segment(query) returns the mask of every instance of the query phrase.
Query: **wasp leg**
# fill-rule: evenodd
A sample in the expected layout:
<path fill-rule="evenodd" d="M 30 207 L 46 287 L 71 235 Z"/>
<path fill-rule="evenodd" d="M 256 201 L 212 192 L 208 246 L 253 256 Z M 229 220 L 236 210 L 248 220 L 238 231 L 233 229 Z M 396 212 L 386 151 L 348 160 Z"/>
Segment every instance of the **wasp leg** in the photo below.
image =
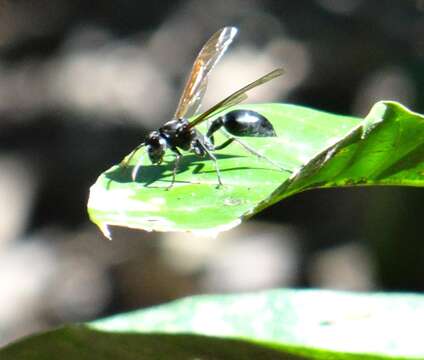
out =
<path fill-rule="evenodd" d="M 209 151 L 209 150 L 205 148 L 205 151 L 212 160 L 214 163 L 215 168 L 218 180 L 218 187 L 223 186 L 223 184 L 221 180 L 221 176 L 220 171 L 217 160 L 213 153 Z"/>
<path fill-rule="evenodd" d="M 213 130 L 210 136 L 206 136 L 210 141 L 212 144 L 213 146 L 215 142 L 215 141 L 213 133 L 214 132 Z M 207 123 L 207 125 L 206 125 L 209 133 L 211 130 L 211 122 L 208 118 Z"/>
<path fill-rule="evenodd" d="M 215 147 L 215 150 L 220 150 L 226 147 L 231 144 L 234 140 L 234 138 L 230 138 L 225 141 L 225 142 L 220 145 Z"/>
<path fill-rule="evenodd" d="M 247 151 L 261 159 L 262 159 L 268 162 L 281 170 L 291 173 L 293 173 L 293 171 L 289 169 L 283 167 L 278 164 L 264 155 L 260 153 L 243 141 L 237 138 L 230 136 L 229 136 L 223 132 L 222 133 L 228 138 L 225 142 L 220 145 L 215 147 L 216 151 L 224 148 L 231 144 L 234 141 L 241 145 Z"/>
<path fill-rule="evenodd" d="M 165 189 L 169 190 L 172 188 L 175 182 L 178 169 L 181 157 L 182 157 L 182 155 L 177 148 L 171 148 L 175 156 L 174 166 L 173 171 L 172 180 L 171 184 Z"/>
<path fill-rule="evenodd" d="M 211 151 L 203 142 L 198 139 L 196 141 L 196 146 L 202 149 L 203 153 L 206 153 L 214 163 L 214 165 L 218 180 L 218 187 L 223 186 L 222 180 L 221 179 L 221 175 L 217 160 L 213 153 Z"/>
<path fill-rule="evenodd" d="M 292 171 L 286 168 L 282 167 L 278 164 L 264 155 L 263 155 L 257 151 L 249 145 L 243 141 L 233 136 L 229 135 L 227 131 L 224 131 L 225 125 L 225 120 L 222 116 L 212 121 L 206 134 L 206 137 L 210 139 L 216 131 L 220 131 L 228 139 L 223 143 L 215 147 L 215 150 L 219 150 L 224 148 L 231 144 L 234 141 L 241 145 L 243 148 L 252 154 L 268 162 L 279 169 L 287 172 L 292 173 Z"/>

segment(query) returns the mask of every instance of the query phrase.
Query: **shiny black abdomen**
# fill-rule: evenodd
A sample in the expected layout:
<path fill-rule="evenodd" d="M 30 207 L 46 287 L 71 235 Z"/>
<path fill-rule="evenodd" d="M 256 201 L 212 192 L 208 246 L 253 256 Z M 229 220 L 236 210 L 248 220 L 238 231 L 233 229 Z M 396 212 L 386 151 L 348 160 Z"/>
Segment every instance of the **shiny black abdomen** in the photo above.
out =
<path fill-rule="evenodd" d="M 231 134 L 237 136 L 268 137 L 276 136 L 275 130 L 270 122 L 265 117 L 258 113 L 254 111 L 248 110 L 234 110 L 224 115 L 223 115 L 222 119 L 224 128 Z"/>

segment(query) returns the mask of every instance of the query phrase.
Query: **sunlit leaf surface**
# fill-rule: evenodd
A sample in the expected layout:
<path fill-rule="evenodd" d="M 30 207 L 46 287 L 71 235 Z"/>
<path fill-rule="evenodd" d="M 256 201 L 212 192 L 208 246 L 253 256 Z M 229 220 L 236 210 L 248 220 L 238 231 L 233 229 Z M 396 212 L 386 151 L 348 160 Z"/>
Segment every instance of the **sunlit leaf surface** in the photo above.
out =
<path fill-rule="evenodd" d="M 182 161 L 175 186 L 170 190 L 166 190 L 171 181 L 174 157 L 171 153 L 167 155 L 162 165 L 151 165 L 143 148 L 139 151 L 127 168 L 115 166 L 103 173 L 91 188 L 88 208 L 91 219 L 108 235 L 107 225 L 116 225 L 156 231 L 186 231 L 215 233 L 236 226 L 241 220 L 290 195 L 312 188 L 361 185 L 399 185 L 424 186 L 424 118 L 393 102 L 380 102 L 375 105 L 368 116 L 364 119 L 335 115 L 298 106 L 278 104 L 241 105 L 237 107 L 257 111 L 271 121 L 277 133 L 277 137 L 257 138 L 242 138 L 254 148 L 285 168 L 291 169 L 293 174 L 280 170 L 271 164 L 248 153 L 236 143 L 216 153 L 224 186 L 217 189 L 217 178 L 212 162 L 207 159 L 201 159 L 192 154 L 186 154 Z M 135 182 L 131 179 L 132 169 L 138 161 L 143 162 Z"/>

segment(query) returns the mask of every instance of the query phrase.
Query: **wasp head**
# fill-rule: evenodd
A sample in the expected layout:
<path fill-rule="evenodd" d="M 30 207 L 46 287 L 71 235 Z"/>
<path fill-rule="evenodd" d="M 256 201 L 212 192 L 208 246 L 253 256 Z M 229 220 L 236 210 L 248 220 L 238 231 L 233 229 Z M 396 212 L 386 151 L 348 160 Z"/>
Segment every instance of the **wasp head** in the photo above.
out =
<path fill-rule="evenodd" d="M 166 140 L 164 139 L 158 131 L 154 131 L 149 134 L 149 135 L 146 141 L 147 152 L 150 160 L 153 164 L 159 164 L 162 162 L 167 146 Z"/>

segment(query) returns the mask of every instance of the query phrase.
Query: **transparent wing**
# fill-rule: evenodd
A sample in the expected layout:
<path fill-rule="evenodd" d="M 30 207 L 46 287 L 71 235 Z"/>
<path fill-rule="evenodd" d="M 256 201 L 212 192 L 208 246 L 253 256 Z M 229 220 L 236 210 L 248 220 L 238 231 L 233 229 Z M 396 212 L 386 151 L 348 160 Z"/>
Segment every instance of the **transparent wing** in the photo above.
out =
<path fill-rule="evenodd" d="M 207 119 L 211 116 L 239 103 L 247 98 L 246 92 L 271 80 L 281 75 L 285 72 L 283 68 L 278 68 L 240 89 L 229 96 L 195 118 L 189 125 L 190 129 Z"/>
<path fill-rule="evenodd" d="M 207 78 L 209 73 L 217 63 L 230 45 L 238 31 L 236 27 L 224 27 L 215 33 L 205 44 L 199 53 L 193 65 L 191 72 L 187 81 L 180 99 L 174 117 L 178 119 L 185 117 L 189 117 L 195 114 L 199 108 L 207 87 Z"/>
<path fill-rule="evenodd" d="M 187 110 L 183 117 L 188 118 L 196 114 L 199 110 L 202 104 L 203 99 L 207 89 L 207 77 L 205 77 L 203 81 L 195 95 L 188 103 L 187 108 Z"/>

